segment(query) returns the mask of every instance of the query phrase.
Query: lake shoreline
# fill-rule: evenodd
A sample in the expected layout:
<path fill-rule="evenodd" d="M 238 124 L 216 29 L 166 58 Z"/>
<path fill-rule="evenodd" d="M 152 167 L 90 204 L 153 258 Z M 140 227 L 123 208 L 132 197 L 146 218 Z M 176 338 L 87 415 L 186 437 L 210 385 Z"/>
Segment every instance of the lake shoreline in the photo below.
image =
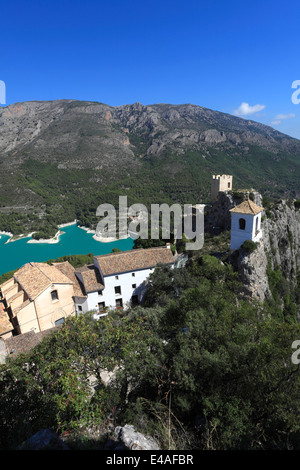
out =
<path fill-rule="evenodd" d="M 78 229 L 79 228 L 86 231 L 88 233 L 93 234 L 93 236 L 92 238 L 97 241 L 103 243 L 109 243 L 116 242 L 120 240 L 125 240 L 129 238 L 132 238 L 128 235 L 127 237 L 116 238 L 114 237 L 108 238 L 110 237 L 102 237 L 98 235 L 97 235 L 96 231 L 87 227 L 81 226 L 78 225 Z"/>
<path fill-rule="evenodd" d="M 86 231 L 86 233 L 94 235 L 91 237 L 96 241 L 102 243 L 111 243 L 116 242 L 121 240 L 125 240 L 132 237 L 128 236 L 119 238 L 111 237 L 104 237 L 97 235 L 96 230 L 90 229 L 90 228 L 78 225 L 78 221 L 74 219 L 74 221 L 58 225 L 58 231 L 55 236 L 48 239 L 32 239 L 33 234 L 37 232 L 32 232 L 28 234 L 23 234 L 14 236 L 11 232 L 0 231 L 0 238 L 1 240 L 1 235 L 5 235 L 11 237 L 4 243 L 9 243 L 17 241 L 26 238 L 31 238 L 26 243 L 33 244 L 52 244 L 59 243 L 61 235 L 66 233 L 60 230 L 61 228 L 68 227 L 73 225 L 77 225 L 79 229 Z"/>
<path fill-rule="evenodd" d="M 111 253 L 114 248 L 124 251 L 133 249 L 133 241 L 131 238 L 120 240 L 111 240 L 105 239 L 106 244 L 88 234 L 88 230 L 79 230 L 78 224 L 72 224 L 63 229 L 64 234 L 62 236 L 62 231 L 59 231 L 60 239 L 58 244 L 58 238 L 52 239 L 52 243 L 46 243 L 50 240 L 37 240 L 28 244 L 28 238 L 22 237 L 17 239 L 18 243 L 7 243 L 8 239 L 12 235 L 7 233 L 3 233 L 0 242 L 0 274 L 2 274 L 19 268 L 28 262 L 45 262 L 51 259 L 54 260 L 63 256 L 84 255 L 92 253 L 96 256 Z"/>
<path fill-rule="evenodd" d="M 59 243 L 60 239 L 60 236 L 65 233 L 59 230 L 55 235 L 55 236 L 49 239 L 31 239 L 26 242 L 29 244 L 44 244 L 42 243 L 50 244 Z"/>

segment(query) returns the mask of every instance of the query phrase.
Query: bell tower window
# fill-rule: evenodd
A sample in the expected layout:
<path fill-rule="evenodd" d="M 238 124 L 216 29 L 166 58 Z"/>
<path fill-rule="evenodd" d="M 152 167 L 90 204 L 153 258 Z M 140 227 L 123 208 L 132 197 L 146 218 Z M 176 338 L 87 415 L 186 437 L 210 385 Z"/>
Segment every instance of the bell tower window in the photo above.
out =
<path fill-rule="evenodd" d="M 245 230 L 246 226 L 246 220 L 244 218 L 240 218 L 239 221 L 239 226 L 240 230 Z"/>

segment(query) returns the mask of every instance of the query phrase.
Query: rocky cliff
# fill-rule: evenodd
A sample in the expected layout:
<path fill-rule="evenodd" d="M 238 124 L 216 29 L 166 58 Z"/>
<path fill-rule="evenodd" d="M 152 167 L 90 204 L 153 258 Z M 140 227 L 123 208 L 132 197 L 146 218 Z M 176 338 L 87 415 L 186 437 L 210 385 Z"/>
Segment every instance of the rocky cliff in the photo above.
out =
<path fill-rule="evenodd" d="M 241 248 L 236 259 L 237 267 L 245 287 L 252 297 L 262 301 L 271 296 L 269 273 L 270 271 L 277 271 L 291 286 L 295 286 L 297 281 L 297 275 L 300 264 L 300 212 L 295 205 L 295 201 L 288 201 L 280 200 L 270 208 L 264 211 L 262 226 L 263 237 L 261 241 L 253 252 L 247 255 Z"/>
<path fill-rule="evenodd" d="M 244 190 L 229 191 L 225 192 L 221 191 L 219 192 L 217 200 L 205 206 L 205 230 L 207 233 L 216 234 L 226 230 L 230 230 L 231 224 L 231 216 L 229 211 L 248 197 L 252 199 L 255 204 L 262 206 L 262 198 L 261 194 L 253 189 L 242 189 Z"/>
<path fill-rule="evenodd" d="M 299 281 L 297 277 L 300 264 L 300 209 L 298 200 L 279 200 L 272 203 L 266 202 L 262 217 L 262 238 L 254 251 L 249 252 L 242 248 L 233 252 L 229 251 L 228 259 L 239 273 L 240 277 L 245 289 L 245 293 L 252 298 L 262 301 L 269 299 L 273 296 L 272 289 L 273 285 L 270 286 L 270 273 L 275 272 L 280 283 L 279 276 L 293 288 Z M 252 190 L 220 192 L 217 201 L 205 207 L 205 232 L 211 235 L 217 235 L 224 231 L 230 231 L 231 222 L 230 209 L 239 204 L 244 199 L 249 197 L 259 206 L 264 206 L 264 202 L 260 193 L 252 189 Z"/>

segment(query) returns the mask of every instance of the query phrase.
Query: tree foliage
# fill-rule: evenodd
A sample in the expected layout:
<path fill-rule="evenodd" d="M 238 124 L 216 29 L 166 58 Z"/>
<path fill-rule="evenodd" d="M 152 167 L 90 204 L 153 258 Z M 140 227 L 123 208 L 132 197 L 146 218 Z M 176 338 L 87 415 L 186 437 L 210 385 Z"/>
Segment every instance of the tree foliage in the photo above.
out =
<path fill-rule="evenodd" d="M 12 448 L 41 428 L 51 427 L 58 432 L 96 426 L 104 432 L 109 424 L 133 424 L 141 431 L 156 437 L 164 448 L 185 449 L 276 449 L 299 448 L 300 436 L 300 379 L 298 366 L 291 362 L 292 342 L 300 336 L 299 323 L 273 314 L 273 305 L 252 303 L 242 297 L 242 288 L 231 266 L 222 263 L 214 257 L 206 255 L 201 258 L 189 261 L 185 267 L 175 270 L 160 265 L 150 277 L 146 304 L 121 312 L 111 312 L 97 321 L 89 314 L 70 319 L 55 333 L 48 336 L 29 354 L 10 359 L 0 372 L 0 430 L 1 448 Z M 103 371 L 110 374 L 110 382 L 104 383 Z"/>

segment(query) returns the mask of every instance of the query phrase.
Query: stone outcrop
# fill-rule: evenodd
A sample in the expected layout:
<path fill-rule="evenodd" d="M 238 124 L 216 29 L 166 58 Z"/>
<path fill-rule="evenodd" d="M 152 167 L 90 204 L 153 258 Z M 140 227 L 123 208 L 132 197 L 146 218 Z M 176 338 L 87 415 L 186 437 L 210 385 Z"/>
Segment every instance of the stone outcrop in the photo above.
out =
<path fill-rule="evenodd" d="M 260 206 L 262 205 L 262 198 L 259 192 L 252 190 L 244 190 L 242 191 L 220 191 L 217 198 L 214 202 L 209 205 L 206 205 L 205 210 L 205 232 L 207 233 L 216 234 L 222 231 L 226 230 L 230 230 L 231 224 L 231 216 L 229 211 L 234 207 L 240 203 L 245 198 L 251 195 L 253 199 L 254 203 Z"/>
<path fill-rule="evenodd" d="M 241 248 L 237 253 L 234 253 L 232 257 L 233 263 L 236 266 L 240 276 L 240 280 L 242 281 L 246 295 L 254 299 L 262 302 L 271 295 L 268 282 L 267 271 L 268 259 L 263 240 L 261 241 L 255 251 L 249 254 L 245 253 Z"/>
<path fill-rule="evenodd" d="M 300 210 L 295 205 L 295 201 L 280 200 L 265 209 L 262 215 L 262 238 L 253 252 L 249 253 L 241 248 L 230 254 L 229 259 L 239 274 L 247 295 L 256 300 L 263 301 L 271 296 L 267 271 L 268 266 L 272 269 L 280 269 L 285 279 L 292 284 L 296 281 L 297 270 L 300 265 Z M 217 201 L 205 207 L 205 231 L 212 234 L 217 234 L 225 230 L 230 230 L 231 222 L 230 209 L 241 202 L 238 195 L 246 197 L 251 196 L 256 205 L 263 206 L 261 193 L 253 190 L 248 191 L 220 192 Z"/>
<path fill-rule="evenodd" d="M 205 232 L 207 233 L 216 234 L 222 231 L 226 230 L 230 230 L 231 219 L 229 210 L 234 207 L 237 203 L 234 198 L 230 192 L 219 192 L 218 199 L 209 205 L 206 205 L 205 210 Z"/>
<path fill-rule="evenodd" d="M 119 449 L 125 448 L 132 450 L 160 450 L 158 444 L 152 437 L 146 436 L 136 431 L 134 427 L 131 425 L 126 424 L 126 425 L 122 427 L 120 426 L 116 427 L 115 432 L 115 437 L 120 443 Z"/>
<path fill-rule="evenodd" d="M 280 269 L 284 277 L 289 283 L 294 284 L 296 281 L 297 270 L 300 264 L 300 211 L 296 209 L 293 201 L 280 201 L 271 209 L 265 212 L 262 228 L 263 236 L 256 250 L 249 254 L 240 249 L 238 255 L 235 260 L 241 279 L 247 291 L 252 297 L 262 301 L 270 295 L 270 292 L 267 271 L 268 266 L 272 269 Z"/>
<path fill-rule="evenodd" d="M 112 434 L 112 438 L 103 443 L 102 439 L 103 437 L 100 431 L 85 429 L 85 438 L 94 442 L 99 441 L 99 449 L 116 451 L 131 450 L 143 451 L 144 450 L 161 450 L 156 440 L 149 436 L 146 436 L 139 432 L 137 432 L 134 426 L 126 424 L 127 425 L 115 427 L 110 430 Z M 72 434 L 60 437 L 51 429 L 46 428 L 39 431 L 18 446 L 15 450 L 72 450 L 76 449 L 76 442 L 72 438 Z M 68 441 L 69 437 L 71 439 L 70 444 Z"/>
<path fill-rule="evenodd" d="M 300 210 L 297 209 L 293 201 L 279 201 L 274 208 L 270 211 L 271 217 L 265 219 L 263 224 L 264 236 L 264 244 L 266 249 L 270 255 L 271 262 L 273 267 L 276 266 L 280 267 L 285 277 L 292 282 L 295 281 L 297 266 L 300 266 Z"/>
<path fill-rule="evenodd" d="M 69 450 L 69 448 L 59 437 L 55 432 L 50 429 L 44 429 L 39 431 L 21 444 L 16 450 Z"/>

